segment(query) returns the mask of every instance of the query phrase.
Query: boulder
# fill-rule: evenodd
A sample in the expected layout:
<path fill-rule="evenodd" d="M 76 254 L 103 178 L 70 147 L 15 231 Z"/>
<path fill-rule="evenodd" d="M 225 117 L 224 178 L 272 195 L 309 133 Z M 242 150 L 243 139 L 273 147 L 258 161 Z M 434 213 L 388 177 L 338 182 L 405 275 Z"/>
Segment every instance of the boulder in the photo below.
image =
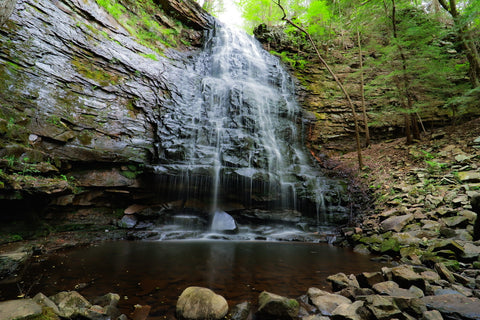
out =
<path fill-rule="evenodd" d="M 411 266 L 406 265 L 402 265 L 397 267 L 391 268 L 392 280 L 399 284 L 400 287 L 404 288 L 408 288 L 413 285 L 423 290 L 425 289 L 425 281 L 420 274 L 416 273 Z"/>
<path fill-rule="evenodd" d="M 373 315 L 375 319 L 382 320 L 393 319 L 395 318 L 402 319 L 404 318 L 401 310 L 397 306 L 394 301 L 392 297 L 388 297 L 377 295 L 371 295 L 365 297 L 365 301 L 364 305 Z"/>
<path fill-rule="evenodd" d="M 259 305 L 256 315 L 258 319 L 275 319 L 284 320 L 294 319 L 298 316 L 299 310 L 299 303 L 295 299 L 291 299 L 271 293 L 264 291 L 259 295 L 258 301 Z"/>
<path fill-rule="evenodd" d="M 234 320 L 247 320 L 250 314 L 251 310 L 251 303 L 249 302 L 242 302 L 242 303 L 235 305 L 231 310 L 229 314 L 229 319 Z"/>
<path fill-rule="evenodd" d="M 0 254 L 0 280 L 14 276 L 16 272 L 23 268 L 24 264 L 31 255 L 31 253 L 26 251 L 18 251 L 16 252 Z"/>
<path fill-rule="evenodd" d="M 33 297 L 33 300 L 38 304 L 44 307 L 50 308 L 55 314 L 60 314 L 60 312 L 57 306 L 53 301 L 43 294 L 41 293 L 39 293 Z"/>
<path fill-rule="evenodd" d="M 436 263 L 435 265 L 435 269 L 440 276 L 444 279 L 451 283 L 455 283 L 455 279 L 453 275 L 450 271 L 445 265 L 444 263 Z"/>
<path fill-rule="evenodd" d="M 315 305 L 322 315 L 330 316 L 337 307 L 342 304 L 351 304 L 352 302 L 351 300 L 341 295 L 337 294 L 332 294 L 328 292 L 315 288 L 309 288 L 308 293 L 309 298 L 313 305 Z"/>
<path fill-rule="evenodd" d="M 90 302 L 77 292 L 75 291 L 62 291 L 50 297 L 50 300 L 54 302 L 57 306 L 59 311 L 58 315 L 65 318 L 70 318 L 85 315 L 87 309 L 88 309 L 92 306 Z"/>
<path fill-rule="evenodd" d="M 15 7 L 15 5 L 17 2 L 17 0 L 0 0 L 0 26 L 2 26 L 7 20 L 12 13 Z"/>
<path fill-rule="evenodd" d="M 461 182 L 465 183 L 476 182 L 480 182 L 480 172 L 476 171 L 461 171 L 463 172 L 458 172 L 458 178 Z"/>
<path fill-rule="evenodd" d="M 334 275 L 330 275 L 327 279 L 327 281 L 331 283 L 331 284 L 333 291 L 339 291 L 345 288 L 350 286 L 359 288 L 360 286 L 355 276 L 351 274 L 347 276 L 347 275 L 343 273 L 339 273 Z"/>
<path fill-rule="evenodd" d="M 421 320 L 443 320 L 443 318 L 441 314 L 438 310 L 432 310 L 428 311 L 425 311 L 422 316 Z"/>
<path fill-rule="evenodd" d="M 177 318 L 187 320 L 214 319 L 221 319 L 226 316 L 228 309 L 228 304 L 224 297 L 214 293 L 211 289 L 200 287 L 188 287 L 183 291 L 178 300 L 176 306 L 176 312 Z"/>
<path fill-rule="evenodd" d="M 332 313 L 332 319 L 335 320 L 361 320 L 367 318 L 364 316 L 366 312 L 363 307 L 364 303 L 363 301 L 355 301 L 354 303 L 346 304 L 342 304 L 337 307 Z"/>
<path fill-rule="evenodd" d="M 480 299 L 476 298 L 471 298 L 458 294 L 444 294 L 446 295 L 431 296 L 427 296 L 421 299 L 429 309 L 437 310 L 441 313 L 444 318 L 449 319 L 476 320 L 480 319 Z"/>
<path fill-rule="evenodd" d="M 26 320 L 38 316 L 43 312 L 41 306 L 31 299 L 22 299 L 20 300 L 14 300 L 4 301 L 0 302 L 0 319 L 11 320 Z"/>
<path fill-rule="evenodd" d="M 237 224 L 235 220 L 232 216 L 227 213 L 223 211 L 216 211 L 214 214 L 211 225 L 211 230 L 220 232 L 229 233 L 236 233 L 238 232 L 238 228 Z"/>
<path fill-rule="evenodd" d="M 380 227 L 384 232 L 388 231 L 392 231 L 399 232 L 411 221 L 413 220 L 413 215 L 411 214 L 404 214 L 406 215 L 394 216 L 390 217 L 385 220 L 381 222 Z"/>

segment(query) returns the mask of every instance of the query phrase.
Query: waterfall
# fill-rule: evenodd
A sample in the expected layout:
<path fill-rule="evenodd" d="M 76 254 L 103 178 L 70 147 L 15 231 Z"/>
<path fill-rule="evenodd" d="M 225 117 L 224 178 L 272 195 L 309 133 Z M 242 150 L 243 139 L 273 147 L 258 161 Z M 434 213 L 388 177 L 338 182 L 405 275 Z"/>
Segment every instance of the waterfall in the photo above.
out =
<path fill-rule="evenodd" d="M 312 167 L 312 162 L 301 141 L 301 110 L 296 102 L 294 82 L 283 68 L 279 59 L 266 52 L 254 38 L 238 30 L 219 25 L 208 35 L 203 51 L 191 59 L 192 63 L 186 66 L 171 106 L 162 111 L 161 120 L 158 126 L 158 147 L 159 163 L 156 168 L 168 192 L 185 201 L 210 198 L 208 211 L 214 212 L 230 201 L 241 201 L 245 206 L 266 205 L 270 207 L 299 210 L 326 211 L 325 203 L 339 204 L 338 184 L 322 176 L 318 170 Z M 327 193 L 329 201 L 324 200 Z"/>

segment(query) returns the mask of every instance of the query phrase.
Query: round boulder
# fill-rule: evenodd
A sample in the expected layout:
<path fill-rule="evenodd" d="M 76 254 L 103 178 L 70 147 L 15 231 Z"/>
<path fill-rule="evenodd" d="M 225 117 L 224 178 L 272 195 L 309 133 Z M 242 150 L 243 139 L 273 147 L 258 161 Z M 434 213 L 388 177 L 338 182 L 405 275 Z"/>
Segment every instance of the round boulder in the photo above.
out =
<path fill-rule="evenodd" d="M 183 320 L 195 320 L 208 319 L 210 320 L 221 319 L 225 317 L 228 311 L 228 304 L 224 297 L 214 293 L 212 290 L 206 288 L 193 286 L 185 289 L 180 296 L 177 302 L 176 311 L 177 318 Z"/>

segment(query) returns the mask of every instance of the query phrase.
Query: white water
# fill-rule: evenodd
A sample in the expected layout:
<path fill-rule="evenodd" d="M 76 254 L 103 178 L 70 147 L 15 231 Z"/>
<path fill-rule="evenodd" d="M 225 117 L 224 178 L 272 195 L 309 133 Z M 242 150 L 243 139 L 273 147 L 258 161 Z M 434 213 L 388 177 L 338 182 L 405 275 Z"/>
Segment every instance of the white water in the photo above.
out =
<path fill-rule="evenodd" d="M 212 196 L 210 212 L 215 212 L 222 205 L 220 199 L 228 193 L 244 194 L 244 198 L 274 202 L 277 207 L 299 209 L 299 199 L 307 199 L 313 203 L 318 216 L 327 210 L 324 194 L 329 191 L 331 195 L 339 192 L 336 183 L 321 176 L 312 166 L 311 160 L 301 143 L 301 111 L 295 100 L 294 83 L 277 58 L 262 49 L 259 43 L 241 31 L 219 25 L 208 39 L 205 48 L 188 67 L 179 89 L 178 103 L 162 116 L 159 132 L 162 139 L 159 144 L 160 163 L 157 168 L 158 173 L 176 176 L 173 187 L 183 186 L 183 198 L 195 197 L 194 193 L 201 194 L 203 189 Z"/>

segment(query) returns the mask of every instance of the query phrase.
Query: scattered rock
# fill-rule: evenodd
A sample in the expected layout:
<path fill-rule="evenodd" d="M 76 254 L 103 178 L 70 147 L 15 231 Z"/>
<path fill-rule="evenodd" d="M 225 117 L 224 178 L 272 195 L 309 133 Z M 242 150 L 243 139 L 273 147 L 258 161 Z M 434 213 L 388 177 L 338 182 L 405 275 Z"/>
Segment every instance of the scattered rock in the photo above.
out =
<path fill-rule="evenodd" d="M 315 288 L 310 288 L 307 293 L 311 302 L 315 305 L 322 314 L 327 316 L 332 315 L 332 313 L 339 305 L 344 304 L 351 304 L 351 300 L 341 295 L 328 293 L 328 292 Z"/>
<path fill-rule="evenodd" d="M 413 215 L 411 214 L 404 214 L 406 215 L 394 216 L 393 216 L 381 222 L 380 226 L 381 228 L 384 232 L 388 231 L 392 231 L 399 232 L 411 221 L 413 220 Z"/>
<path fill-rule="evenodd" d="M 228 309 L 228 304 L 224 297 L 214 293 L 213 291 L 207 288 L 197 287 L 187 287 L 182 293 L 177 301 L 176 310 L 176 314 L 179 319 L 191 320 L 210 319 L 214 320 L 217 319 L 221 319 L 226 316 Z"/>
<path fill-rule="evenodd" d="M 31 299 L 21 299 L 19 300 L 14 300 L 4 301 L 0 302 L 0 319 L 11 320 L 27 320 L 39 315 L 43 312 L 41 306 Z"/>
<path fill-rule="evenodd" d="M 299 304 L 296 300 L 288 298 L 264 291 L 259 296 L 259 305 L 258 310 L 256 314 L 259 319 L 275 319 L 284 320 L 294 319 L 298 316 L 299 310 Z"/>
<path fill-rule="evenodd" d="M 354 303 L 342 304 L 337 307 L 332 313 L 332 320 L 361 320 L 366 319 L 366 310 L 364 310 L 364 301 L 355 301 Z"/>
<path fill-rule="evenodd" d="M 429 309 L 438 310 L 442 314 L 444 318 L 449 319 L 461 319 L 476 320 L 480 319 L 480 299 L 476 298 L 472 298 L 466 297 L 462 295 L 456 294 L 444 294 L 446 295 L 431 296 L 427 296 L 421 299 Z"/>
<path fill-rule="evenodd" d="M 250 314 L 251 310 L 252 307 L 250 302 L 242 302 L 242 303 L 235 305 L 231 310 L 229 315 L 229 319 L 234 320 L 247 320 Z"/>
<path fill-rule="evenodd" d="M 327 276 L 327 281 L 331 283 L 333 291 L 339 291 L 345 288 L 350 287 L 355 287 L 359 288 L 360 286 L 355 276 L 351 274 L 351 275 L 347 276 L 346 274 L 342 273 L 336 273 L 338 274 Z"/>
<path fill-rule="evenodd" d="M 77 316 L 81 316 L 85 315 L 87 309 L 88 309 L 92 306 L 90 302 L 77 292 L 75 291 L 64 291 L 56 294 L 50 297 L 50 300 L 54 302 L 57 306 L 59 311 L 59 316 L 66 318 L 71 318 Z"/>

